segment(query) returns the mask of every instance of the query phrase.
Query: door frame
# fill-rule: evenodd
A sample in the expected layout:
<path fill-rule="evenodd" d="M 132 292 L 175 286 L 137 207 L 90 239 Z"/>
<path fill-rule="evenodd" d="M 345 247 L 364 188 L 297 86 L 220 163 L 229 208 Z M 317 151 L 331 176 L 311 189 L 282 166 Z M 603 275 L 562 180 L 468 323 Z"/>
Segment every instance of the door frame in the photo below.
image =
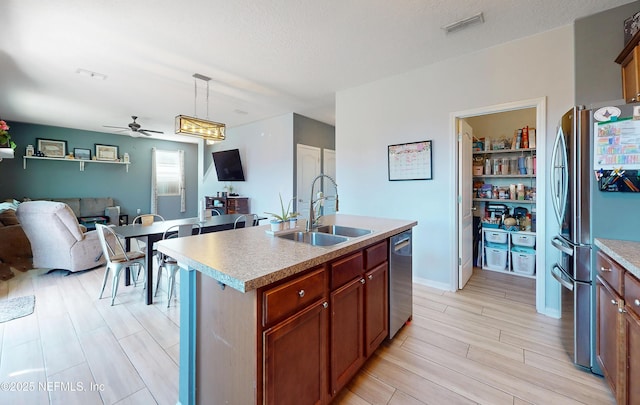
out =
<path fill-rule="evenodd" d="M 455 173 L 455 185 L 452 189 L 452 200 L 456 202 L 456 209 L 452 210 L 452 219 L 455 235 L 451 239 L 452 263 L 458 263 L 460 249 L 459 244 L 458 189 L 461 176 L 458 145 L 458 120 L 471 117 L 530 108 L 536 108 L 536 216 L 537 220 L 536 235 L 536 311 L 545 314 L 546 244 L 546 231 L 545 227 L 546 207 L 547 160 L 546 155 L 547 144 L 546 139 L 546 97 L 536 98 L 454 112 L 450 113 L 450 146 L 455 155 L 450 167 L 451 173 Z M 450 275 L 450 289 L 455 292 L 458 288 L 458 265 L 452 267 Z"/>

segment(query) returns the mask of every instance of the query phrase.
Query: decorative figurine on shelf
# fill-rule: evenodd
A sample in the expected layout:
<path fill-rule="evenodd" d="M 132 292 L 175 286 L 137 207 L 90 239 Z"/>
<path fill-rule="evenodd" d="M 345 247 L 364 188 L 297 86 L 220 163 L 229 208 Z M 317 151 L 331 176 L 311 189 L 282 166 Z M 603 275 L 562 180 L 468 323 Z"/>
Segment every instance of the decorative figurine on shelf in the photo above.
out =
<path fill-rule="evenodd" d="M 26 156 L 33 156 L 34 154 L 34 149 L 33 145 L 28 145 L 26 148 Z"/>

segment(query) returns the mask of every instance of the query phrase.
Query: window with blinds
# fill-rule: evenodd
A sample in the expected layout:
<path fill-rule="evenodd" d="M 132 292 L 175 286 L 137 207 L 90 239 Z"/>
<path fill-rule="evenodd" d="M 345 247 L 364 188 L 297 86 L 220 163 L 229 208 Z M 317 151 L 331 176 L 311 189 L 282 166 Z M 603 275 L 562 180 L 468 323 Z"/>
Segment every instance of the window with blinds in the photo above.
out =
<path fill-rule="evenodd" d="M 156 180 L 157 196 L 173 196 L 180 195 L 180 191 L 182 187 L 181 181 L 182 177 L 179 155 L 179 151 L 174 151 L 156 150 Z"/>

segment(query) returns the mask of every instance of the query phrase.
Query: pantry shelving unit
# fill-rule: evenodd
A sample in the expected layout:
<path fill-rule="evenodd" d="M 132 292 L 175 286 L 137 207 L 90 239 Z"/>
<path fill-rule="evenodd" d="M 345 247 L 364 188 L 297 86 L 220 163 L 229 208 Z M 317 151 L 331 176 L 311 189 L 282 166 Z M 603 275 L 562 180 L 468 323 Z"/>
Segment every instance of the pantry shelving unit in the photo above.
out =
<path fill-rule="evenodd" d="M 479 212 L 483 212 L 486 204 L 505 204 L 513 214 L 514 207 L 525 206 L 530 213 L 534 213 L 536 202 L 535 198 L 536 176 L 531 163 L 526 173 L 521 173 L 517 163 L 519 157 L 528 158 L 532 161 L 536 154 L 536 148 L 525 148 L 523 149 L 507 149 L 474 151 L 473 155 L 476 161 L 480 156 L 483 160 L 482 175 L 476 171 L 473 176 L 474 182 L 481 181 L 485 184 L 489 183 L 502 191 L 496 199 L 492 189 L 491 198 L 486 195 L 478 195 L 479 190 L 475 190 L 473 200 Z M 481 265 L 483 269 L 513 274 L 525 277 L 535 277 L 535 245 L 536 241 L 535 224 L 532 224 L 532 231 L 508 230 L 495 228 L 483 227 L 481 241 Z M 512 192 L 514 183 L 522 185 L 521 195 L 512 196 Z M 492 164 L 485 164 L 488 160 Z"/>
<path fill-rule="evenodd" d="M 535 232 L 523 231 L 512 231 L 483 227 L 482 232 L 482 269 L 515 274 L 520 276 L 533 278 L 535 273 L 535 250 L 536 236 Z"/>

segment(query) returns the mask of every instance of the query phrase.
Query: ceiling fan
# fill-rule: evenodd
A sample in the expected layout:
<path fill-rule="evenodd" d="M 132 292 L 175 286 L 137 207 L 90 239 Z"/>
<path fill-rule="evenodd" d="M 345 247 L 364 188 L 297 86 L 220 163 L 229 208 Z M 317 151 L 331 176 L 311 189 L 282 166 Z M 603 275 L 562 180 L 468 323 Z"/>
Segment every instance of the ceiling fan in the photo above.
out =
<path fill-rule="evenodd" d="M 142 128 L 140 124 L 136 122 L 137 116 L 131 116 L 134 122 L 129 123 L 127 127 L 113 126 L 105 125 L 102 127 L 111 128 L 115 128 L 123 130 L 129 130 L 131 136 L 136 136 L 137 133 L 142 134 L 146 136 L 151 136 L 151 132 L 152 133 L 164 134 L 162 131 L 153 130 Z"/>

